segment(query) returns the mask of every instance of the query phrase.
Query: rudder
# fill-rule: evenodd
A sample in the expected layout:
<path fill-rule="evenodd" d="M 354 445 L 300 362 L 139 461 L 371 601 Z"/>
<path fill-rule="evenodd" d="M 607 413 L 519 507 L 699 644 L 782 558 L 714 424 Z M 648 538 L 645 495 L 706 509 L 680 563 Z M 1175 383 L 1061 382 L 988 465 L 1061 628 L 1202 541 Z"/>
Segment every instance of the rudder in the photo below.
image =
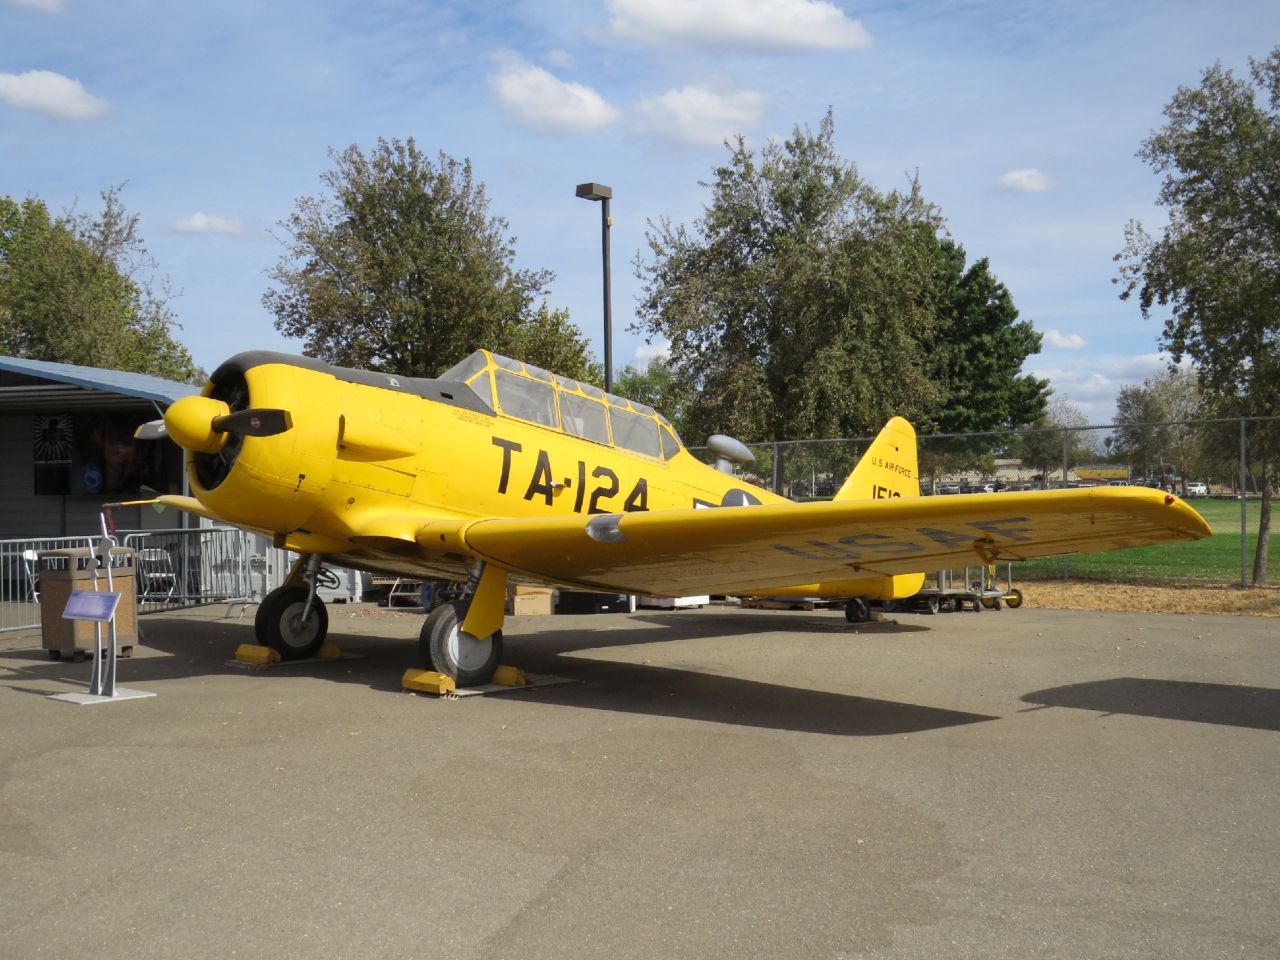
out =
<path fill-rule="evenodd" d="M 920 494 L 916 434 L 911 424 L 904 418 L 895 416 L 889 420 L 869 446 L 833 499 L 835 500 L 880 499 L 898 497 L 916 497 Z"/>

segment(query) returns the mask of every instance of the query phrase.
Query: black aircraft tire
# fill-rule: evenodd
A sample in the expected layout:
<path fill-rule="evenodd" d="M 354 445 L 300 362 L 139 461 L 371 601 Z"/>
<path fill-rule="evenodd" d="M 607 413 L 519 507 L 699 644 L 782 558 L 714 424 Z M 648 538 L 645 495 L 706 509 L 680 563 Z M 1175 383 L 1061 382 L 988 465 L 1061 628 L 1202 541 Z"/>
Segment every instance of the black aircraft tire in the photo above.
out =
<path fill-rule="evenodd" d="M 1012 588 L 1004 598 L 1005 604 L 1011 609 L 1017 609 L 1023 604 L 1023 595 L 1021 590 L 1017 588 Z"/>
<path fill-rule="evenodd" d="M 845 617 L 848 622 L 853 623 L 860 623 L 869 622 L 872 613 L 866 600 L 860 597 L 855 597 L 848 600 L 845 607 Z"/>
<path fill-rule="evenodd" d="M 466 615 L 467 603 L 462 601 L 445 602 L 434 608 L 426 617 L 420 633 L 419 648 L 425 668 L 453 677 L 460 687 L 481 685 L 489 682 L 500 663 L 503 645 L 502 631 L 498 630 L 483 640 L 477 640 L 462 632 L 460 626 Z"/>
<path fill-rule="evenodd" d="M 327 634 L 328 618 L 324 604 L 318 597 L 313 600 L 310 617 L 305 628 L 300 628 L 300 618 L 307 599 L 308 591 L 307 587 L 282 587 L 268 593 L 260 605 L 255 618 L 255 634 L 259 643 L 279 651 L 282 660 L 301 660 L 314 656 L 323 643 Z"/>

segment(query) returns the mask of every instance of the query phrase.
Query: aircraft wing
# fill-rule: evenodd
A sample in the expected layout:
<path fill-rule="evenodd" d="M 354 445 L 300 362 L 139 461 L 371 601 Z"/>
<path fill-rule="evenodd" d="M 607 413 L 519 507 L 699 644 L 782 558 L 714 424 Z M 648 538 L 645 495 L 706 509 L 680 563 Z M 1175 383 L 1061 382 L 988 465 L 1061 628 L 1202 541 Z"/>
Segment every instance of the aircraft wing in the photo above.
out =
<path fill-rule="evenodd" d="M 859 576 L 927 572 L 945 568 L 1050 555 L 1090 552 L 1201 538 L 1212 533 L 1197 511 L 1174 496 L 1144 488 L 1103 488 L 729 507 L 564 517 L 479 519 L 459 531 L 468 550 L 505 568 L 537 578 L 627 592 L 674 596 L 713 593 L 737 594 L 786 585 L 848 580 Z"/>

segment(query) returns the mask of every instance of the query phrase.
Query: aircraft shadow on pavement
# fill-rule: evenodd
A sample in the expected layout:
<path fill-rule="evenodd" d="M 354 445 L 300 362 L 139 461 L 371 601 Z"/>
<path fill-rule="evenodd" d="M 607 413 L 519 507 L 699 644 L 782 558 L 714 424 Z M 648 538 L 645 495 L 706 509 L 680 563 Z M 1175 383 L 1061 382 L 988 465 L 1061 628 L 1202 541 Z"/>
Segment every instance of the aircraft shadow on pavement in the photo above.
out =
<path fill-rule="evenodd" d="M 1036 709 L 1047 707 L 1067 707 L 1111 714 L 1120 714 L 1280 731 L 1280 691 L 1274 689 L 1203 682 L 1122 677 L 1050 688 L 1026 694 L 1021 699 L 1025 702 L 1038 705 Z"/>
<path fill-rule="evenodd" d="M 582 656 L 581 651 L 769 632 L 805 632 L 812 624 L 784 618 L 700 618 L 696 622 L 673 615 L 654 614 L 630 619 L 645 626 L 620 629 L 594 627 L 521 634 L 508 639 L 506 659 L 529 672 L 559 675 L 582 683 L 510 692 L 531 705 L 552 705 L 691 719 L 743 726 L 850 736 L 898 735 L 998 719 L 992 716 L 723 675 L 710 666 L 706 672 L 681 667 L 631 663 Z M 226 662 L 240 642 L 254 642 L 251 621 L 170 621 L 147 629 L 144 649 L 168 655 L 144 655 L 118 661 L 117 681 L 121 686 L 228 673 Z M 416 641 L 407 638 L 343 633 L 336 623 L 331 639 L 360 658 L 329 663 L 288 664 L 256 675 L 266 679 L 304 675 L 337 682 L 361 684 L 380 691 L 399 693 L 401 673 L 416 661 Z M 0 653 L 0 684 L 14 691 L 41 695 L 65 691 L 67 683 L 87 684 L 91 664 L 48 661 L 39 649 Z M 833 618 L 825 621 L 823 633 L 896 633 L 900 626 L 890 622 L 852 626 Z"/>

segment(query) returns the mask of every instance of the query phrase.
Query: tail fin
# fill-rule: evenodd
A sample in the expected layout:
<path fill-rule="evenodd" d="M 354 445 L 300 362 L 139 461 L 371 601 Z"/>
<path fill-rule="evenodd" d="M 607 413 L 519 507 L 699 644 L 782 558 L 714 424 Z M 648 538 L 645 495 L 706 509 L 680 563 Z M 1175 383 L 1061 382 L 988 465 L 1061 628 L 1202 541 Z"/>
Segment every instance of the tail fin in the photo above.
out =
<path fill-rule="evenodd" d="M 835 496 L 834 500 L 877 499 L 897 497 L 917 497 L 920 493 L 915 429 L 903 417 L 892 417 L 869 446 Z"/>

